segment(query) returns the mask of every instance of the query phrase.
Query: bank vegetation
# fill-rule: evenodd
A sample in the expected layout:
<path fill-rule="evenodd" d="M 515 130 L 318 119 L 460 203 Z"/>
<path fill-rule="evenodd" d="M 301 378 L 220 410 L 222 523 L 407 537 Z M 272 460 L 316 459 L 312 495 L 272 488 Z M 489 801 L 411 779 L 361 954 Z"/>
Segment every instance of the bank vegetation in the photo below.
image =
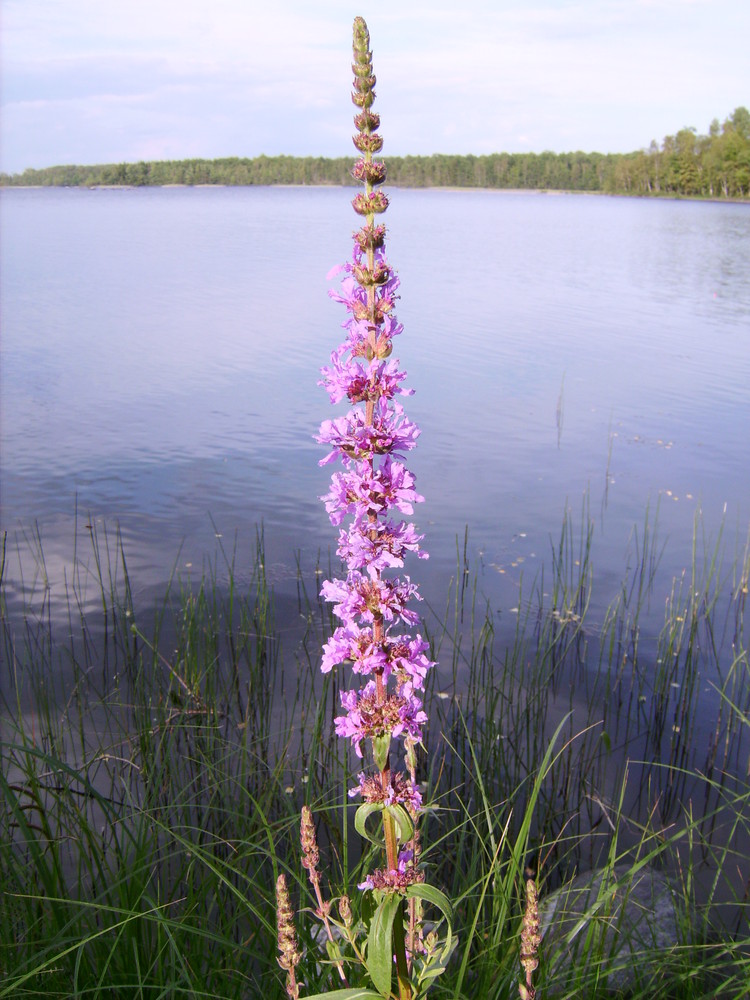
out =
<path fill-rule="evenodd" d="M 750 111 L 740 106 L 722 123 L 714 118 L 706 135 L 699 135 L 694 128 L 685 128 L 636 152 L 620 154 L 589 152 L 496 153 L 485 155 L 448 155 L 387 157 L 389 185 L 415 188 L 444 187 L 568 191 L 650 196 L 697 197 L 740 200 L 750 198 Z M 109 164 L 89 166 L 69 165 L 27 170 L 15 175 L 0 174 L 0 186 L 68 186 L 72 187 L 198 185 L 252 186 L 257 185 L 353 185 L 351 158 L 300 157 L 263 155 L 252 158 L 235 157 Z"/>

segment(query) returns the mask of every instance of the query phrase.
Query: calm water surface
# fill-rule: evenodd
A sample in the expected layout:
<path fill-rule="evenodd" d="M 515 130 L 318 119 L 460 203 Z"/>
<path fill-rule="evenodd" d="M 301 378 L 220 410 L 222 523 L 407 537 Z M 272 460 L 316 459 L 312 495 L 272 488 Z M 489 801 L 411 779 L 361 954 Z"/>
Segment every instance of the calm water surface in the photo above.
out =
<path fill-rule="evenodd" d="M 403 280 L 398 313 L 406 332 L 395 346 L 416 391 L 407 408 L 423 429 L 411 463 L 427 501 L 416 513 L 431 560 L 411 568 L 429 600 L 442 605 L 465 526 L 482 589 L 504 615 L 518 602 L 518 577 L 532 578 L 548 559 L 567 507 L 578 526 L 585 496 L 594 525 L 595 608 L 602 614 L 633 558 L 632 531 L 657 510 L 665 580 L 689 564 L 696 514 L 708 539 L 715 539 L 723 523 L 731 558 L 750 526 L 750 206 L 581 196 L 393 190 L 388 251 Z M 262 523 L 276 591 L 294 590 L 295 552 L 307 568 L 336 542 L 320 502 L 331 470 L 317 468 L 324 450 L 312 440 L 319 422 L 334 413 L 316 378 L 338 340 L 344 310 L 326 297 L 328 269 L 348 257 L 355 218 L 344 189 L 11 190 L 2 192 L 2 416 L 0 461 L 2 524 L 10 539 L 6 573 L 18 592 L 33 579 L 34 558 L 27 540 L 38 525 L 53 596 L 61 593 L 73 553 L 76 521 L 121 529 L 138 597 L 160 589 L 173 571 L 195 574 L 215 552 L 217 532 L 231 548 L 236 535 L 240 577 L 254 550 L 256 525 Z"/>

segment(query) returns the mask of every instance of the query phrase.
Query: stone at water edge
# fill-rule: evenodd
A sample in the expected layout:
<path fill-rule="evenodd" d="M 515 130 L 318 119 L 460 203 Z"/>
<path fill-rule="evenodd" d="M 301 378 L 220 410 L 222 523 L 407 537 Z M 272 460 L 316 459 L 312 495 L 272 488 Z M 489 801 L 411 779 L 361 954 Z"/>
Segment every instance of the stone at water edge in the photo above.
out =
<path fill-rule="evenodd" d="M 664 964 L 664 958 L 681 940 L 674 892 L 667 877 L 647 865 L 631 877 L 629 865 L 618 865 L 611 869 L 601 869 L 581 875 L 540 901 L 541 954 L 553 966 L 548 972 L 547 995 L 552 995 L 558 982 L 561 988 L 574 968 L 578 968 L 584 959 L 587 938 L 591 929 L 590 953 L 606 962 L 601 971 L 607 974 L 607 990 L 614 994 L 626 991 L 646 979 Z"/>

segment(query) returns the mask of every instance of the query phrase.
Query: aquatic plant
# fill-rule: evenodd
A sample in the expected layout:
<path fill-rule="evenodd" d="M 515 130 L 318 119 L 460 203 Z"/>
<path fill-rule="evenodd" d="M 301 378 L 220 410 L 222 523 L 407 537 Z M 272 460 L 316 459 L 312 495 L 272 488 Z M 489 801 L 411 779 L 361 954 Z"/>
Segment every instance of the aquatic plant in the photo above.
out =
<path fill-rule="evenodd" d="M 423 500 L 402 457 L 415 446 L 419 431 L 396 398 L 412 393 L 403 386 L 407 374 L 392 357 L 393 339 L 403 331 L 394 311 L 399 280 L 385 254 L 385 226 L 377 220 L 388 207 L 388 198 L 379 188 L 386 176 L 386 166 L 372 157 L 382 149 L 379 115 L 372 110 L 375 96 L 369 33 L 364 19 L 356 17 L 353 26 L 353 102 L 356 106 L 354 146 L 361 152 L 352 173 L 364 186 L 351 203 L 364 224 L 353 236 L 353 258 L 328 276 L 344 273 L 340 288 L 331 296 L 346 307 L 345 339 L 332 353 L 321 382 L 334 404 L 347 399 L 351 406 L 344 416 L 323 422 L 317 440 L 331 448 L 321 465 L 340 460 L 344 471 L 334 473 L 324 501 L 332 524 L 340 528 L 337 552 L 349 571 L 344 579 L 325 580 L 321 593 L 341 622 L 324 646 L 321 667 L 325 674 L 343 663 L 366 682 L 361 688 L 341 691 L 342 714 L 335 721 L 335 729 L 373 769 L 363 769 L 349 795 L 363 800 L 354 818 L 357 832 L 384 850 L 383 865 L 369 869 L 357 888 L 373 898 L 363 909 L 371 911 L 360 929 L 344 918 L 351 902 L 345 897 L 341 929 L 351 946 L 351 958 L 363 962 L 377 995 L 390 996 L 394 958 L 400 1000 L 424 993 L 427 982 L 439 974 L 451 949 L 450 904 L 444 893 L 425 884 L 418 825 L 423 800 L 416 779 L 417 749 L 422 743 L 422 727 L 427 721 L 421 694 L 433 662 L 426 656 L 430 645 L 419 631 L 403 632 L 403 626 L 419 629 L 420 617 L 409 605 L 420 596 L 410 578 L 388 575 L 403 566 L 407 552 L 425 558 L 415 526 L 393 514 L 413 515 L 413 505 Z M 325 921 L 329 943 L 335 943 L 320 889 L 312 817 L 303 812 L 302 840 L 305 863 L 318 900 L 317 915 Z M 425 901 L 437 907 L 448 925 L 442 947 L 435 938 L 425 944 L 421 917 Z M 360 951 L 356 943 L 358 930 L 367 929 L 366 946 Z M 377 815 L 382 823 L 382 839 L 367 822 Z M 336 962 L 342 982 L 347 982 L 343 958 Z"/>

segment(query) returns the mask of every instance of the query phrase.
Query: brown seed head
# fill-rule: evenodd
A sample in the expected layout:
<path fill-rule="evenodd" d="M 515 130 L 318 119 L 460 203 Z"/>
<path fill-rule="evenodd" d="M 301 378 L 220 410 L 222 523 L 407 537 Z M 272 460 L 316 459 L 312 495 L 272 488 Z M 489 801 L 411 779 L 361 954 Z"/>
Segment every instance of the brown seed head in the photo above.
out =
<path fill-rule="evenodd" d="M 294 970 L 301 960 L 301 954 L 298 949 L 292 911 L 285 876 L 281 873 L 277 879 L 276 888 L 277 914 L 277 941 L 279 953 L 278 962 L 281 968 L 289 972 Z"/>
<path fill-rule="evenodd" d="M 303 853 L 302 864 L 311 874 L 316 870 L 319 862 L 319 851 L 317 843 L 314 823 L 311 811 L 308 806 L 303 806 L 301 812 L 300 841 Z"/>
<path fill-rule="evenodd" d="M 519 993 L 522 1000 L 534 1000 L 536 992 L 532 982 L 533 971 L 538 967 L 538 949 L 541 942 L 540 926 L 538 908 L 538 895 L 536 885 L 533 879 L 527 879 L 526 884 L 526 904 L 521 933 L 520 960 L 525 976 L 525 983 L 519 984 Z"/>

